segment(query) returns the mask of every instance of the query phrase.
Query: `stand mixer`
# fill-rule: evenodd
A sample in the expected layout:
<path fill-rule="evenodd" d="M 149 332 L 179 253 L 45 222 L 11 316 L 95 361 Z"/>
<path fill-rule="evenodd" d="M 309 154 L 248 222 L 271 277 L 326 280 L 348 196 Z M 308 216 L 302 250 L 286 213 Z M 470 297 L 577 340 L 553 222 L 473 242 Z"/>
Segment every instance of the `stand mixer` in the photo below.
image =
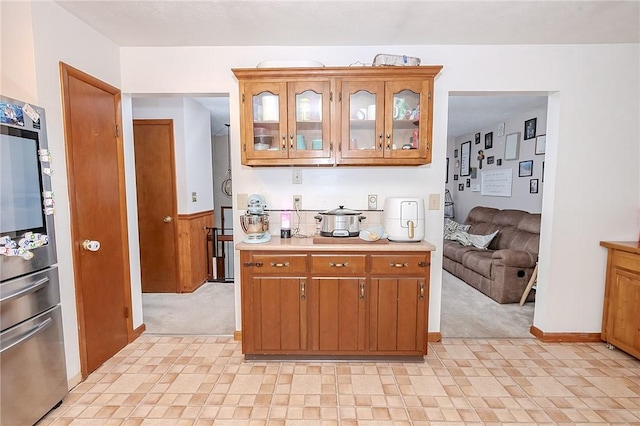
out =
<path fill-rule="evenodd" d="M 269 229 L 269 219 L 268 214 L 264 212 L 265 206 L 265 201 L 263 197 L 254 193 L 247 198 L 247 209 L 245 214 L 240 217 L 241 226 L 247 237 L 242 241 L 246 243 L 262 243 L 270 241 L 271 237 L 268 231 Z"/>

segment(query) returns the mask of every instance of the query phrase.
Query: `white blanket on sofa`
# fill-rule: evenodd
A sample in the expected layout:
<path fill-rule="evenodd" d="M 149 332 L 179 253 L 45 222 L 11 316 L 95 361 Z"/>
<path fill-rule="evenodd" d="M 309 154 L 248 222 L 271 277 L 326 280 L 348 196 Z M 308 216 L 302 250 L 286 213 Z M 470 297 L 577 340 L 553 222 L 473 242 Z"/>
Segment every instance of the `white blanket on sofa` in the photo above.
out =
<path fill-rule="evenodd" d="M 447 218 L 444 228 L 444 239 L 456 241 L 465 246 L 473 246 L 482 249 L 486 249 L 493 239 L 498 234 L 498 230 L 491 234 L 487 235 L 481 235 L 471 234 L 467 232 L 471 225 L 463 225 Z"/>

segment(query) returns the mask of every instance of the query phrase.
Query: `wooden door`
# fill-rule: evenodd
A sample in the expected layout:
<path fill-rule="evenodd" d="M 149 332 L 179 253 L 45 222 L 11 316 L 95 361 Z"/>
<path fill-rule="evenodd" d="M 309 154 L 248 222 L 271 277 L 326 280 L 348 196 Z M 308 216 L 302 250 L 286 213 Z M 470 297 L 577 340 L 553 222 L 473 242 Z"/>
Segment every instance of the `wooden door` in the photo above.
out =
<path fill-rule="evenodd" d="M 424 351 L 426 322 L 425 315 L 425 305 L 429 296 L 425 294 L 428 290 L 424 278 L 382 278 L 372 280 L 371 299 L 371 313 L 370 342 L 371 350 L 386 352 L 395 352 L 409 354 Z"/>
<path fill-rule="evenodd" d="M 136 178 L 142 293 L 168 293 L 179 292 L 179 282 L 176 226 L 174 220 L 177 211 L 173 127 L 173 120 L 134 120 L 134 137 Z"/>
<path fill-rule="evenodd" d="M 313 350 L 336 352 L 353 352 L 366 350 L 365 314 L 366 310 L 366 286 L 365 279 L 351 278 L 321 278 L 313 280 L 313 287 L 310 295 L 313 321 L 310 326 Z"/>
<path fill-rule="evenodd" d="M 109 85 L 61 62 L 65 136 L 71 220 L 72 242 L 79 329 L 79 337 L 82 374 L 84 378 L 126 345 L 133 337 L 131 310 L 130 275 L 124 176 L 123 145 L 121 135 L 120 90 Z M 84 240 L 96 240 L 101 245 L 98 251 L 90 251 L 82 248 Z"/>

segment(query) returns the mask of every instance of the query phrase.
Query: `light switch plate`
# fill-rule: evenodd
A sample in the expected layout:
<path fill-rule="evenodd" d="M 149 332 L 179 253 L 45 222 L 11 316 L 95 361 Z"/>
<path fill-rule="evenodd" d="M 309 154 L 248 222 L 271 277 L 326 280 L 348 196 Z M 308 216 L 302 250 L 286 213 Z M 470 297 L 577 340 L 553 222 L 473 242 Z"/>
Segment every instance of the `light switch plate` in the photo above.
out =
<path fill-rule="evenodd" d="M 440 206 L 440 194 L 430 194 L 429 196 L 428 205 L 428 209 L 431 210 L 439 210 Z"/>

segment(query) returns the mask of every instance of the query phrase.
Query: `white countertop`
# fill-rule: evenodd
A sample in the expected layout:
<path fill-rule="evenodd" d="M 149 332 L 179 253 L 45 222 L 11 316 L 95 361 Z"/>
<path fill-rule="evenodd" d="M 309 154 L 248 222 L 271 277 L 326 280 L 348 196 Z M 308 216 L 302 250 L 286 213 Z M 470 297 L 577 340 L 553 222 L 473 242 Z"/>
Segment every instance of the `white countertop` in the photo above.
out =
<path fill-rule="evenodd" d="M 374 243 L 361 240 L 361 243 L 328 243 L 314 244 L 314 238 L 295 238 L 283 239 L 272 236 L 271 241 L 264 243 L 249 243 L 241 242 L 235 245 L 235 249 L 242 250 L 287 251 L 294 250 L 342 252 L 357 251 L 405 251 L 409 252 L 413 251 L 418 252 L 435 251 L 436 247 L 432 244 L 426 241 L 412 242 L 402 242 Z"/>

